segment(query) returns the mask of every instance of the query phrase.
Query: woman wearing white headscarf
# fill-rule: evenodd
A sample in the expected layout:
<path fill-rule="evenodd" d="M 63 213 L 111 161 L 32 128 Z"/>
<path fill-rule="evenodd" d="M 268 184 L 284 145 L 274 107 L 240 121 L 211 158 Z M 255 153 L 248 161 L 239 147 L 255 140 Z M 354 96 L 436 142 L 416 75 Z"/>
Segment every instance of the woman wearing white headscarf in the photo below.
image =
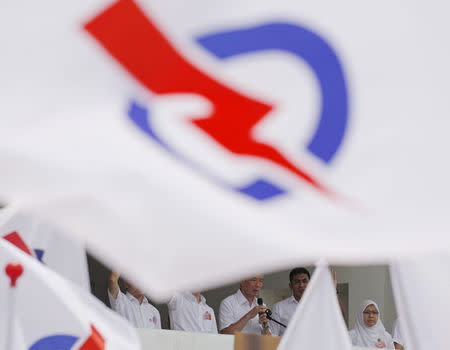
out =
<path fill-rule="evenodd" d="M 395 349 L 391 335 L 386 331 L 380 318 L 379 317 L 379 307 L 373 300 L 364 300 L 361 304 L 357 312 L 355 326 L 349 333 L 351 339 L 352 345 L 356 346 L 365 347 L 376 348 Z"/>

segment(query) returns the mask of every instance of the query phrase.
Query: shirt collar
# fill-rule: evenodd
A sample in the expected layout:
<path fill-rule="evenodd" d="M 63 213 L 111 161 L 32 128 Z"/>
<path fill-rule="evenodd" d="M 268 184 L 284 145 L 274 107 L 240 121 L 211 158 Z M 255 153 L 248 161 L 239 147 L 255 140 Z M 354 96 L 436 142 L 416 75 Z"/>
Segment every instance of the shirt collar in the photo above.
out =
<path fill-rule="evenodd" d="M 185 295 L 185 297 L 190 300 L 196 303 L 198 303 L 196 297 L 192 294 L 194 293 L 187 292 L 183 294 Z M 201 298 L 200 303 L 205 304 L 206 302 L 206 301 L 205 297 L 201 294 Z"/>
<path fill-rule="evenodd" d="M 248 306 L 248 301 L 246 297 L 245 297 L 240 289 L 239 289 L 236 294 L 237 296 L 238 302 L 240 305 L 247 304 Z M 253 298 L 252 306 L 256 304 L 256 297 Z"/>
<path fill-rule="evenodd" d="M 127 292 L 126 291 L 126 296 L 127 296 L 129 300 L 134 301 L 138 304 L 139 304 L 139 302 L 131 293 Z M 147 303 L 148 305 L 148 299 L 144 296 L 142 304 Z"/>
<path fill-rule="evenodd" d="M 294 303 L 298 304 L 299 303 L 295 298 L 293 295 L 288 299 L 289 304 L 290 303 Z"/>

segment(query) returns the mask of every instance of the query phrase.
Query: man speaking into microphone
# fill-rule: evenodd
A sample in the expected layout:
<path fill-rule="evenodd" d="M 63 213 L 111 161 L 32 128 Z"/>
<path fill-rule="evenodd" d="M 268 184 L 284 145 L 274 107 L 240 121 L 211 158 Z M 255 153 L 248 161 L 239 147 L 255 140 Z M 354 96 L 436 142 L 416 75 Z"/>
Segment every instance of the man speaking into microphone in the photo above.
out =
<path fill-rule="evenodd" d="M 241 281 L 239 290 L 236 293 L 229 296 L 220 303 L 219 318 L 220 333 L 225 334 L 233 334 L 237 332 L 256 334 L 271 334 L 269 326 L 269 321 L 265 312 L 267 308 L 265 305 L 258 305 L 257 298 L 263 285 L 263 275 L 257 275 L 257 276 Z"/>

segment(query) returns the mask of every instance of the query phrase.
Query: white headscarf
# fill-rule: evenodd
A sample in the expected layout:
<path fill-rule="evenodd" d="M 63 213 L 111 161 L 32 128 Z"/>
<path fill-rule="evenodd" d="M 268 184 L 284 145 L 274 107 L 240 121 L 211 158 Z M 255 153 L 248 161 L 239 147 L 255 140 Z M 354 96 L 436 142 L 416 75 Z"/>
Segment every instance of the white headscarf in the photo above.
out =
<path fill-rule="evenodd" d="M 353 345 L 358 346 L 375 348 L 379 347 L 380 342 L 382 342 L 386 345 L 385 349 L 394 349 L 392 338 L 386 331 L 384 326 L 379 315 L 377 323 L 373 326 L 369 327 L 365 325 L 363 317 L 363 313 L 367 306 L 374 305 L 379 313 L 379 307 L 374 301 L 370 300 L 364 300 L 360 305 L 358 311 L 357 311 L 355 327 L 350 331 L 350 335 L 352 340 Z"/>

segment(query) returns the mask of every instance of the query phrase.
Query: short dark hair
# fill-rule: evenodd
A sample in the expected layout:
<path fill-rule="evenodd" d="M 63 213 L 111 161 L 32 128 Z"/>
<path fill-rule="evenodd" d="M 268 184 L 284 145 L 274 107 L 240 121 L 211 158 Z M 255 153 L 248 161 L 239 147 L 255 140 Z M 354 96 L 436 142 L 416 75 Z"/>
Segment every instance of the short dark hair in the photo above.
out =
<path fill-rule="evenodd" d="M 292 282 L 295 275 L 302 274 L 306 274 L 308 277 L 309 280 L 311 278 L 310 275 L 309 271 L 307 269 L 303 267 L 295 267 L 297 268 L 292 269 L 289 274 L 289 281 Z"/>

